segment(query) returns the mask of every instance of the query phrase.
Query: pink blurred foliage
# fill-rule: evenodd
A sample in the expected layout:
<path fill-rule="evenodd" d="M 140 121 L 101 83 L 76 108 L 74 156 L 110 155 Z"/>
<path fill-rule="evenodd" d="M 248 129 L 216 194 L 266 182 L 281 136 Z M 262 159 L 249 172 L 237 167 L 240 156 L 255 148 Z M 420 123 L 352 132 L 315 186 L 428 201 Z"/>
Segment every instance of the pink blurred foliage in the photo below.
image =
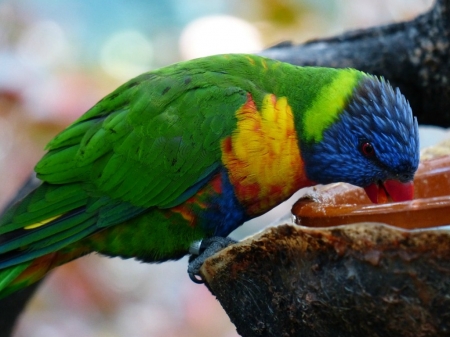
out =
<path fill-rule="evenodd" d="M 29 117 L 41 123 L 47 123 L 65 127 L 74 121 L 94 105 L 104 96 L 115 88 L 107 84 L 105 80 L 94 75 L 94 73 L 85 73 L 81 71 L 76 72 L 67 72 L 55 75 L 38 87 L 34 88 L 28 92 L 29 100 L 25 103 Z"/>
<path fill-rule="evenodd" d="M 237 336 L 233 326 L 217 301 L 205 287 L 189 282 L 186 272 L 186 260 L 160 265 L 147 265 L 131 260 L 124 261 L 91 255 L 66 264 L 54 271 L 31 302 L 27 311 L 21 318 L 21 323 L 16 332 L 16 337 L 29 336 L 31 331 L 44 333 L 47 326 L 52 326 L 65 336 L 71 336 L 69 330 L 74 326 L 80 326 L 84 332 L 84 336 L 169 336 L 204 337 L 215 336 L 232 337 Z M 128 268 L 131 272 L 127 275 L 122 273 Z"/>

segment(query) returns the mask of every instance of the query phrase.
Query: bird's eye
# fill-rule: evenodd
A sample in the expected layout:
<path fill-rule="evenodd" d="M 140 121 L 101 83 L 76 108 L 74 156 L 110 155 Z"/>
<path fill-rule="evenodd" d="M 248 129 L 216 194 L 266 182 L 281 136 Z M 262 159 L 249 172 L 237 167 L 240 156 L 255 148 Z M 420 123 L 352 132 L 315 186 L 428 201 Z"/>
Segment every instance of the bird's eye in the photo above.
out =
<path fill-rule="evenodd" d="M 372 144 L 368 142 L 363 142 L 361 145 L 361 151 L 364 156 L 369 157 L 373 157 L 375 154 L 375 150 Z"/>

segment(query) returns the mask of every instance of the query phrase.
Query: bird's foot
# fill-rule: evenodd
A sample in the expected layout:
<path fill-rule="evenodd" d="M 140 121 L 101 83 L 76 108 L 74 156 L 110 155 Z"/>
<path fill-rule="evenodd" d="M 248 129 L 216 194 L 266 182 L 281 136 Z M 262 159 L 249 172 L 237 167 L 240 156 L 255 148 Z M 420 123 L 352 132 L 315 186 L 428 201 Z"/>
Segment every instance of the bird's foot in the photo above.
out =
<path fill-rule="evenodd" d="M 206 259 L 221 250 L 232 244 L 238 242 L 228 237 L 211 237 L 199 241 L 195 241 L 190 247 L 189 252 L 191 255 L 189 260 L 188 271 L 189 276 L 191 280 L 195 283 L 200 284 L 205 283 L 201 277 L 199 272 L 201 267 Z"/>

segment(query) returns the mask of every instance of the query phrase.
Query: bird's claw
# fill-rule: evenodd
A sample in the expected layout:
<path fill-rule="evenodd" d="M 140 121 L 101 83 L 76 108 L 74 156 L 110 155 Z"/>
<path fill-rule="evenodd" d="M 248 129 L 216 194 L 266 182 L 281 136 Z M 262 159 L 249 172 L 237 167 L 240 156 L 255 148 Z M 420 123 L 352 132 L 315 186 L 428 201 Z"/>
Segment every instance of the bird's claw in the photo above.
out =
<path fill-rule="evenodd" d="M 204 281 L 200 274 L 200 269 L 206 259 L 223 249 L 232 244 L 236 243 L 237 241 L 227 237 L 212 237 L 197 241 L 192 243 L 189 249 L 190 256 L 188 268 L 188 273 L 191 280 L 195 283 L 200 284 L 204 283 Z"/>
<path fill-rule="evenodd" d="M 195 258 L 191 258 L 194 256 L 192 255 L 189 261 L 188 269 L 188 273 L 189 277 L 194 283 L 199 284 L 203 284 L 204 282 L 199 272 L 199 270 L 201 266 L 203 263 L 203 261 L 199 261 L 199 263 L 198 264 Z"/>

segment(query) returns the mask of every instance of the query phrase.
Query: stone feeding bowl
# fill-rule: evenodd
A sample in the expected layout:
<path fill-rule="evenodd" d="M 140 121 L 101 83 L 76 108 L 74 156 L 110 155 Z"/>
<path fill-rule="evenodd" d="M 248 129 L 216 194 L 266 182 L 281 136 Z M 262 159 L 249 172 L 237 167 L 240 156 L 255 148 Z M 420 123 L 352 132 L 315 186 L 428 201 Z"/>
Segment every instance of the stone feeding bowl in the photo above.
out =
<path fill-rule="evenodd" d="M 450 155 L 438 158 L 430 159 L 421 163 L 414 179 L 414 200 L 396 203 L 372 204 L 363 189 L 344 183 L 340 183 L 313 188 L 294 204 L 292 211 L 295 223 L 306 227 L 327 227 L 360 222 L 379 222 L 406 229 L 412 229 L 438 227 L 450 224 Z"/>

